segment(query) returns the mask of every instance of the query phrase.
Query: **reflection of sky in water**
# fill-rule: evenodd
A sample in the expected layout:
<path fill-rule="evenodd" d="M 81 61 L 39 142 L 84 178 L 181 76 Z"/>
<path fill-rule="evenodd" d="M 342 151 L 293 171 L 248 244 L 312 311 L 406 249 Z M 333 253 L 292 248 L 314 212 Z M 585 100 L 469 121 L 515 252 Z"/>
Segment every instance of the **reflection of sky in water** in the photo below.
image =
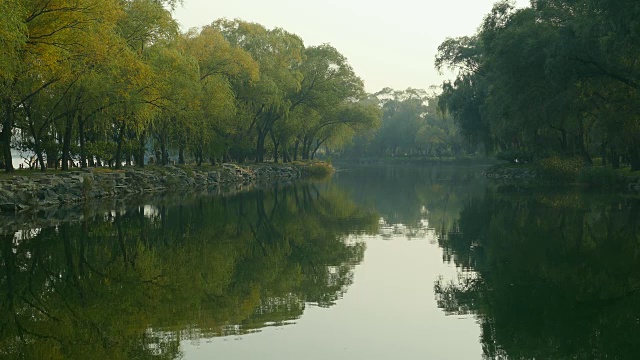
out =
<path fill-rule="evenodd" d="M 442 262 L 443 254 L 437 243 L 436 225 L 457 214 L 452 209 L 453 201 L 444 200 L 430 193 L 421 198 L 411 194 L 382 196 L 385 191 L 370 189 L 366 192 L 378 204 L 374 207 L 365 196 L 352 207 L 351 196 L 343 196 L 342 187 L 314 185 L 288 193 L 281 188 L 277 204 L 271 196 L 230 198 L 228 212 L 217 207 L 207 208 L 207 203 L 214 204 L 218 199 L 205 200 L 204 207 L 212 217 L 201 216 L 203 209 L 186 206 L 183 211 L 149 204 L 130 207 L 116 205 L 101 214 L 95 224 L 90 223 L 86 230 L 99 234 L 111 234 L 113 245 L 106 254 L 123 252 L 127 266 L 133 261 L 144 266 L 143 259 L 151 262 L 164 251 L 163 244 L 146 237 L 155 252 L 140 253 L 141 248 L 135 244 L 139 223 L 145 223 L 146 236 L 156 233 L 161 237 L 186 233 L 179 225 L 194 226 L 224 220 L 230 215 L 233 220 L 224 227 L 213 227 L 201 235 L 216 243 L 219 230 L 230 230 L 229 249 L 245 240 L 247 245 L 235 247 L 238 252 L 263 252 L 264 246 L 273 246 L 276 263 L 289 261 L 297 266 L 306 264 L 302 271 L 312 284 L 315 276 L 325 285 L 337 287 L 336 296 L 322 304 L 305 302 L 305 293 L 281 278 L 284 289 L 266 287 L 257 305 L 249 312 L 253 315 L 237 323 L 238 316 L 221 317 L 215 329 L 199 328 L 197 319 L 178 329 L 147 323 L 142 344 L 150 354 L 160 356 L 180 339 L 180 351 L 185 359 L 208 359 L 213 357 L 227 359 L 386 359 L 396 357 L 404 359 L 472 359 L 481 356 L 480 329 L 472 316 L 448 316 L 438 306 L 433 290 L 437 280 L 454 281 L 459 277 L 455 266 Z M 259 280 L 278 264 L 251 265 L 259 257 L 238 256 L 238 264 L 229 265 L 228 271 L 242 270 Z M 363 262 L 360 255 L 351 262 L 335 262 L 333 249 L 327 239 L 334 239 L 365 250 Z M 202 244 L 191 244 L 188 237 L 175 238 L 167 259 L 179 258 L 180 244 L 193 245 L 196 252 L 203 252 Z M 216 254 L 225 254 L 226 245 L 220 245 L 218 253 L 208 252 L 202 263 L 225 265 L 224 258 L 216 258 Z M 210 318 L 217 308 L 226 309 L 222 301 L 213 308 L 195 309 L 196 317 Z M 207 276 L 191 268 L 184 277 L 200 282 Z M 280 241 L 288 229 L 298 236 L 307 236 L 299 241 Z M 38 229 L 33 234 L 22 232 L 17 233 L 14 241 L 36 236 Z M 264 205 L 262 217 L 252 213 L 258 205 Z M 237 301 L 248 301 L 249 295 L 239 291 Z M 296 271 L 284 272 L 295 282 Z M 282 219 L 277 212 L 272 217 L 272 208 L 284 212 Z M 319 246 L 299 247 L 318 240 Z M 289 212 L 294 203 L 301 213 Z M 361 224 L 350 229 L 347 221 Z M 251 282 L 246 282 L 247 293 L 252 288 Z M 235 229 L 239 229 L 245 237 L 238 237 Z M 68 244 L 82 243 L 78 237 Z M 307 257 L 317 257 L 319 262 L 309 261 Z M 98 244 L 88 241 L 89 250 Z M 358 209 L 372 209 L 373 213 L 363 212 Z M 378 213 L 378 205 L 388 210 Z M 84 253 L 84 244 L 76 249 Z M 179 309 L 180 303 L 169 305 Z M 148 269 L 153 272 L 159 263 Z M 187 262 L 197 262 L 191 256 Z M 66 231 L 77 230 L 74 225 Z M 241 201 L 243 207 L 234 208 Z M 236 213 L 244 214 L 234 219 Z"/>
<path fill-rule="evenodd" d="M 196 341 L 182 341 L 182 349 L 186 359 L 209 359 L 213 357 L 228 359 L 372 359 L 477 359 L 481 357 L 482 351 L 479 341 L 480 331 L 475 319 L 470 316 L 448 316 L 437 306 L 433 291 L 433 284 L 440 278 L 451 282 L 459 277 L 455 266 L 442 263 L 442 250 L 436 245 L 435 230 L 429 228 L 426 218 L 417 227 L 408 227 L 402 224 L 386 224 L 382 218 L 380 234 L 375 236 L 352 235 L 348 241 L 366 241 L 366 250 L 363 262 L 355 267 L 355 280 L 342 299 L 330 308 L 307 307 L 304 313 L 294 326 L 264 328 L 259 334 L 240 335 Z"/>
<path fill-rule="evenodd" d="M 429 226 L 429 220 L 426 218 L 419 220 L 417 224 L 410 226 L 403 224 L 389 224 L 384 218 L 380 218 L 379 223 L 379 235 L 386 240 L 398 239 L 413 240 L 426 240 L 433 244 L 437 243 L 437 237 L 436 230 Z M 424 215 L 429 214 L 425 210 Z"/>
<path fill-rule="evenodd" d="M 17 231 L 4 244 L 18 256 L 3 264 L 17 263 L 15 275 L 37 274 L 41 263 L 53 270 L 44 273 L 43 288 L 52 294 L 78 278 L 67 269 L 95 263 L 108 271 L 118 269 L 111 258 L 122 251 L 126 270 L 135 261 L 151 273 L 175 262 L 177 284 L 188 285 L 208 279 L 220 282 L 195 293 L 184 292 L 183 318 L 173 319 L 179 327 L 169 321 L 139 322 L 143 345 L 149 354 L 171 356 L 172 347 L 185 359 L 480 359 L 484 349 L 490 359 L 569 358 L 638 358 L 634 348 L 639 330 L 637 318 L 637 243 L 639 203 L 636 199 L 613 199 L 567 193 L 517 194 L 483 187 L 471 176 L 445 186 L 427 171 L 419 179 L 405 172 L 362 190 L 361 181 L 341 176 L 357 203 L 334 183 L 287 189 L 279 189 L 277 203 L 273 193 L 259 192 L 226 198 L 224 208 L 213 198 L 202 199 L 197 206 L 138 205 L 125 209 L 116 205 L 85 225 L 63 223 L 57 227 Z M 158 315 L 162 320 L 181 309 L 180 296 L 185 286 L 159 302 L 169 310 Z M 137 230 L 143 229 L 153 251 L 143 253 Z M 113 278 L 103 295 L 129 283 Z M 338 255 L 343 247 L 334 244 L 354 246 L 355 255 Z M 254 298 L 249 295 L 263 283 L 268 284 Z M 315 294 L 316 288 L 331 296 L 327 301 Z M 212 294 L 214 302 L 199 302 L 200 297 Z M 580 356 L 603 348 L 602 356 Z M 135 289 L 147 289 L 137 285 L 126 292 L 144 296 Z M 403 187 L 391 186 L 400 180 L 408 182 Z M 120 305 L 115 300 L 101 310 Z M 94 241 L 82 242 L 85 237 L 97 236 Z M 83 278 L 101 281 L 103 275 Z M 234 316 L 243 306 L 246 314 Z M 127 313 L 118 309 L 115 319 Z M 33 244 L 26 239 L 43 237 Z M 308 282 L 296 282 L 298 275 Z"/>
<path fill-rule="evenodd" d="M 157 206 L 149 205 L 144 205 L 143 209 L 145 217 L 150 218 L 156 217 L 159 213 L 159 209 Z"/>
<path fill-rule="evenodd" d="M 380 212 L 377 235 L 351 235 L 346 242 L 365 241 L 366 247 L 363 263 L 355 266 L 354 281 L 342 298 L 329 308 L 307 307 L 294 326 L 265 328 L 260 333 L 211 339 L 199 342 L 182 341 L 182 349 L 187 359 L 208 359 L 212 357 L 232 359 L 394 359 L 478 359 L 482 357 L 479 326 L 472 316 L 449 316 L 438 307 L 434 293 L 434 285 L 437 281 L 456 282 L 461 272 L 452 264 L 443 262 L 443 251 L 438 245 L 438 235 L 436 229 L 444 219 L 448 221 L 457 216 L 453 204 L 436 186 L 424 189 L 435 189 L 421 199 L 416 196 L 414 184 L 429 184 L 430 173 L 421 174 L 422 178 L 416 178 L 411 170 L 396 169 L 391 177 L 374 169 L 371 176 L 365 168 L 364 177 L 356 171 L 338 174 L 333 181 L 343 186 L 358 203 Z"/>

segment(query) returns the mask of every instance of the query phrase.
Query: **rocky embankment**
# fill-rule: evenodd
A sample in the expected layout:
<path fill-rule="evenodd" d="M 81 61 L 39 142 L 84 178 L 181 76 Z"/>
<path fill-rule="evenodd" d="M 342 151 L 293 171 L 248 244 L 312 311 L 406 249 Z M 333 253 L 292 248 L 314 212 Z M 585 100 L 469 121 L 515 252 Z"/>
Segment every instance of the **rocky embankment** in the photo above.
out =
<path fill-rule="evenodd" d="M 287 165 L 256 165 L 240 166 L 233 164 L 225 164 L 217 168 L 201 169 L 194 167 L 176 167 L 172 166 L 140 168 L 128 168 L 121 170 L 87 169 L 61 173 L 31 173 L 27 176 L 17 175 L 0 179 L 0 214 L 17 213 L 50 208 L 68 204 L 77 204 L 96 199 L 122 199 L 147 194 L 157 194 L 165 192 L 180 192 L 210 189 L 241 189 L 272 182 L 293 180 L 312 175 L 315 164 L 301 164 Z"/>
<path fill-rule="evenodd" d="M 484 171 L 482 175 L 499 183 L 534 185 L 539 184 L 547 185 L 555 183 L 545 179 L 540 179 L 537 175 L 536 170 L 528 167 L 504 167 L 494 166 Z M 604 180 L 595 178 L 601 182 L 596 181 L 590 182 L 583 179 L 581 183 L 577 180 L 563 185 L 578 185 L 596 188 L 606 188 L 624 190 L 635 192 L 640 192 L 640 178 L 629 176 L 625 176 L 622 172 L 615 173 L 615 180 L 605 178 Z"/>
<path fill-rule="evenodd" d="M 485 177 L 501 182 L 513 182 L 511 181 L 521 182 L 525 183 L 534 181 L 536 177 L 536 173 L 535 170 L 529 168 L 501 167 L 496 167 L 494 166 L 484 171 L 483 174 Z"/>

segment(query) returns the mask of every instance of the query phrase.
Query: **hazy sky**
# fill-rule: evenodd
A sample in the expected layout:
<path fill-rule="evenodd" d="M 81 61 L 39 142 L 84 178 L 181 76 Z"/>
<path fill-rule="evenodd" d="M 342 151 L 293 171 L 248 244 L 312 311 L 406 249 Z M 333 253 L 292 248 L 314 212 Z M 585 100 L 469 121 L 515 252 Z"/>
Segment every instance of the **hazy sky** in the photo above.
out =
<path fill-rule="evenodd" d="M 433 65 L 438 45 L 446 38 L 473 34 L 496 0 L 398 0 L 381 2 L 373 0 L 226 0 L 221 1 L 201 0 L 184 0 L 184 5 L 176 10 L 175 16 L 184 29 L 206 25 L 219 18 L 239 19 L 259 23 L 269 28 L 280 27 L 301 37 L 307 46 L 325 43 L 330 43 L 346 56 L 356 72 L 364 80 L 367 91 L 374 92 L 388 86 L 396 89 L 417 88 L 427 88 L 432 85 L 439 85 L 446 78 L 451 78 L 451 74 L 439 75 Z M 528 6 L 529 0 L 516 0 L 517 6 Z"/>

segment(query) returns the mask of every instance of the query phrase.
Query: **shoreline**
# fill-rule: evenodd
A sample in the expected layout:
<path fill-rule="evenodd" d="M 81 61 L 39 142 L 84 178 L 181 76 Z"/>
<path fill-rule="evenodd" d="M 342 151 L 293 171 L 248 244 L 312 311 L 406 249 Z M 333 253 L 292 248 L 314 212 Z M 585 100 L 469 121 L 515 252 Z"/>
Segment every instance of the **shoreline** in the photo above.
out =
<path fill-rule="evenodd" d="M 605 168 L 601 166 L 584 167 L 572 176 L 566 178 L 550 177 L 538 166 L 530 165 L 522 165 L 501 164 L 490 167 L 483 172 L 483 176 L 499 184 L 518 184 L 532 186 L 543 186 L 580 187 L 601 190 L 606 189 L 618 192 L 640 192 L 640 178 L 629 174 L 625 174 L 621 169 L 614 170 Z M 604 174 L 600 173 L 597 172 L 602 170 Z"/>
<path fill-rule="evenodd" d="M 99 168 L 80 169 L 76 171 L 49 173 L 31 172 L 0 177 L 0 214 L 6 215 L 32 212 L 60 207 L 64 205 L 77 205 L 101 199 L 112 199 L 123 200 L 143 195 L 157 195 L 167 193 L 188 193 L 206 190 L 218 191 L 231 190 L 239 191 L 248 190 L 258 185 L 297 180 L 309 177 L 319 176 L 333 172 L 333 168 L 329 163 L 313 162 L 306 163 L 297 162 L 284 164 L 225 164 L 214 167 L 178 166 L 150 166 L 143 168 L 126 168 L 118 170 Z"/>

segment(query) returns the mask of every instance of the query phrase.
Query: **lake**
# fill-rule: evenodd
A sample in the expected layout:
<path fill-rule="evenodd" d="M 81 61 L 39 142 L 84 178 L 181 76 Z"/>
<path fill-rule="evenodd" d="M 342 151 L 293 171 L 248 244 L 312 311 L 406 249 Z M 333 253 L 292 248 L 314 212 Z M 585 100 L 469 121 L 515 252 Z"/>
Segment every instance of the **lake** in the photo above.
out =
<path fill-rule="evenodd" d="M 281 184 L 225 196 L 175 196 L 164 200 L 123 204 L 101 211 L 86 211 L 44 228 L 26 220 L 23 227 L 0 232 L 0 359 L 523 359 L 640 359 L 640 200 L 633 196 L 554 188 L 537 189 L 488 183 L 481 174 L 484 167 L 343 166 L 330 180 Z"/>

